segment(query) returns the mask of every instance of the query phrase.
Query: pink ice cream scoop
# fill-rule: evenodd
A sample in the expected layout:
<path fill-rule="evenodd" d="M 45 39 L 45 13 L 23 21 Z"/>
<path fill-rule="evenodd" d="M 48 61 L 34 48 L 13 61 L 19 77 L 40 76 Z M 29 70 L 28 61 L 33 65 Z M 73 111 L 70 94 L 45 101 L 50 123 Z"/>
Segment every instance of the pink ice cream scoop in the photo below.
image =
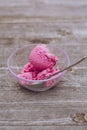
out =
<path fill-rule="evenodd" d="M 23 78 L 29 80 L 35 80 L 37 76 L 38 72 L 37 74 L 37 71 L 32 71 L 34 72 L 26 72 L 19 74 L 18 75 L 19 78 Z M 29 83 L 29 82 L 22 80 L 19 81 L 23 84 L 25 84 Z"/>
<path fill-rule="evenodd" d="M 43 80 L 46 79 L 56 73 L 60 71 L 60 69 L 58 68 L 53 68 L 49 69 L 49 68 L 45 70 L 44 70 L 41 72 L 37 74 L 37 78 L 35 79 L 39 80 Z M 50 87 L 54 85 L 57 81 L 57 79 L 53 79 L 49 80 L 45 82 L 45 86 Z"/>
<path fill-rule="evenodd" d="M 23 78 L 28 80 L 32 80 L 33 76 L 32 77 L 32 72 L 25 72 L 27 73 L 18 74 L 19 79 L 20 78 Z M 28 84 L 28 82 L 20 79 L 20 83 L 23 84 Z"/>
<path fill-rule="evenodd" d="M 22 73 L 31 72 L 35 71 L 35 68 L 30 62 L 25 65 L 24 66 L 21 72 Z"/>
<path fill-rule="evenodd" d="M 56 73 L 59 72 L 59 68 L 50 68 L 46 69 L 38 73 L 36 79 L 39 80 L 43 80 L 49 77 L 50 76 L 51 76 Z"/>
<path fill-rule="evenodd" d="M 31 52 L 29 58 L 31 63 L 36 69 L 36 70 L 40 71 L 44 70 L 48 68 L 52 68 L 56 63 L 58 60 L 58 58 L 48 50 L 47 46 L 42 44 L 40 44 L 36 46 Z"/>

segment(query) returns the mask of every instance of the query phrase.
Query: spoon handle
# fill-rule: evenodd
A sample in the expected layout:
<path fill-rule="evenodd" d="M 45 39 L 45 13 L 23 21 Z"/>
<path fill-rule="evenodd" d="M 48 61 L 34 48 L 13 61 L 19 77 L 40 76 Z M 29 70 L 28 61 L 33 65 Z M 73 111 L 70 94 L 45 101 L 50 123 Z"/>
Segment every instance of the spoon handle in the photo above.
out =
<path fill-rule="evenodd" d="M 49 77 L 47 78 L 49 78 L 55 75 L 60 73 L 73 67 L 83 61 L 87 58 L 87 56 L 84 56 L 84 57 L 75 63 L 67 67 L 62 70 L 61 70 L 58 72 L 57 72 Z"/>

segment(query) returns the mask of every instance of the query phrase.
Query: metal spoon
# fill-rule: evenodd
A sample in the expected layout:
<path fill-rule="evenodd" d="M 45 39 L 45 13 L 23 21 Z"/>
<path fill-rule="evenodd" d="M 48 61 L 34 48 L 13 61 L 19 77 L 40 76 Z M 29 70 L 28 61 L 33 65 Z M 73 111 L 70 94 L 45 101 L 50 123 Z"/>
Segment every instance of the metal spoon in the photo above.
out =
<path fill-rule="evenodd" d="M 86 59 L 87 57 L 87 56 L 84 56 L 84 57 L 80 59 L 80 60 L 73 64 L 67 67 L 62 70 L 61 69 L 58 73 L 57 71 L 56 73 L 52 75 L 47 78 L 48 79 L 55 75 L 60 73 L 66 70 L 68 70 L 75 66 Z"/>

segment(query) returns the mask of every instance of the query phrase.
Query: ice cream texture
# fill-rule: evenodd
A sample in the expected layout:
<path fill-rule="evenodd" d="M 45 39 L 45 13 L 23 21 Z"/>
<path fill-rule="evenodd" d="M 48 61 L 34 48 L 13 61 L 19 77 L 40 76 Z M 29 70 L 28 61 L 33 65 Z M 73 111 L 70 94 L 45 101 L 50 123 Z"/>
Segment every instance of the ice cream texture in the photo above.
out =
<path fill-rule="evenodd" d="M 49 49 L 45 46 L 47 45 L 42 44 L 44 45 L 38 45 L 32 50 L 29 59 L 30 57 L 30 60 L 31 64 L 35 66 L 36 70 L 40 71 L 44 70 L 48 68 L 52 68 L 56 63 L 58 59 L 54 54 L 50 53 Z"/>
<path fill-rule="evenodd" d="M 23 69 L 22 69 L 20 74 L 18 74 L 19 79 L 20 78 L 23 78 L 29 80 L 42 80 L 46 79 L 50 76 L 51 76 L 60 70 L 59 69 L 58 67 L 55 67 L 56 64 L 58 60 L 59 60 L 57 56 L 51 53 L 49 49 L 48 49 L 46 45 L 42 44 L 38 44 L 31 52 L 29 56 L 29 62 L 25 65 L 24 65 Z M 22 81 L 23 84 L 27 83 L 23 81 Z"/>

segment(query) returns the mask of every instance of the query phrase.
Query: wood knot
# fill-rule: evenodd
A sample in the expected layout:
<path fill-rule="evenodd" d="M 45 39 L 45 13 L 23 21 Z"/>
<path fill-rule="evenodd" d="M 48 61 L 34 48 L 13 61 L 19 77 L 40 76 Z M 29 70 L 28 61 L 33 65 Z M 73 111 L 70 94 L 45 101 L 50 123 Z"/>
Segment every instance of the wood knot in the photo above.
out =
<path fill-rule="evenodd" d="M 59 28 L 58 30 L 57 28 L 57 33 L 62 36 L 71 36 L 72 35 L 72 31 L 68 29 L 63 29 Z"/>
<path fill-rule="evenodd" d="M 30 39 L 30 42 L 34 43 L 38 43 L 47 44 L 52 40 L 48 38 L 33 38 L 35 39 Z"/>
<path fill-rule="evenodd" d="M 76 113 L 73 115 L 71 115 L 72 120 L 77 123 L 87 123 L 87 113 Z"/>

